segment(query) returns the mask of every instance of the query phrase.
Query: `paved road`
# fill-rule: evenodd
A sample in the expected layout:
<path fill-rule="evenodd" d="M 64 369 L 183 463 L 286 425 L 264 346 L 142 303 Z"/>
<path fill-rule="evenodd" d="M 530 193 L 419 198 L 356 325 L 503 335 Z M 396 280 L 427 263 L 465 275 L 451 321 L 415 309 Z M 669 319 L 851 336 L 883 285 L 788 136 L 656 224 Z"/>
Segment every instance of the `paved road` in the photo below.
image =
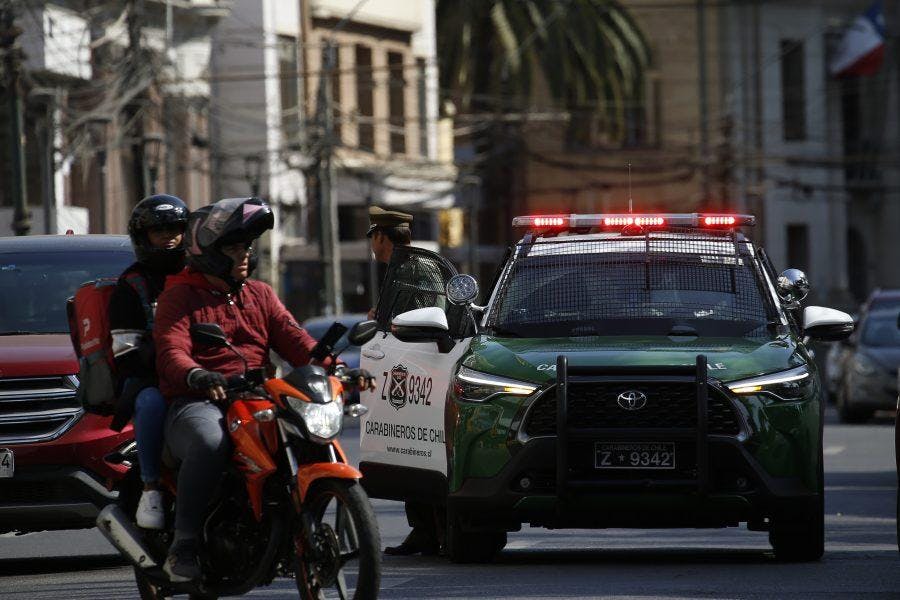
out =
<path fill-rule="evenodd" d="M 510 543 L 496 564 L 485 566 L 455 566 L 440 558 L 385 557 L 382 598 L 666 598 L 900 598 L 900 564 L 895 535 L 895 482 L 892 421 L 886 418 L 862 426 L 837 425 L 831 414 L 826 429 L 826 556 L 821 562 L 812 564 L 776 564 L 764 534 L 741 530 L 567 531 L 524 530 L 510 536 Z M 30 600 L 133 598 L 137 595 L 130 572 L 96 531 L 33 534 L 16 538 L 0 536 L 0 598 Z M 402 504 L 380 501 L 375 504 L 385 544 L 399 543 L 406 531 Z M 256 599 L 297 597 L 290 581 L 279 581 L 250 595 Z"/>

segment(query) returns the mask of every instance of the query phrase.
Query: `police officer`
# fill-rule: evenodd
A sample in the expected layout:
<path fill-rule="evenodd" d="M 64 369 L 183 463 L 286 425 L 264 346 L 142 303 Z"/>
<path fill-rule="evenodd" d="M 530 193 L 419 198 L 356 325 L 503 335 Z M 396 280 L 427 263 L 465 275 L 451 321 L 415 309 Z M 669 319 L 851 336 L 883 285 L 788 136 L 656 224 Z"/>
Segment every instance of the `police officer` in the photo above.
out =
<path fill-rule="evenodd" d="M 389 262 L 395 246 L 408 246 L 411 242 L 411 231 L 410 227 L 413 219 L 412 215 L 398 211 L 390 211 L 373 205 L 369 210 L 370 226 L 366 234 L 370 241 L 372 251 L 376 261 L 379 265 L 379 272 L 383 280 L 383 269 Z M 375 308 L 373 307 L 368 314 L 369 319 L 375 319 Z"/>
<path fill-rule="evenodd" d="M 440 553 L 444 540 L 446 513 L 444 507 L 421 501 L 406 501 L 405 508 L 408 522 L 412 530 L 400 545 L 385 548 L 385 553 L 391 555 L 410 555 L 414 554 L 433 555 Z M 387 210 L 373 205 L 369 210 L 370 226 L 367 233 L 375 259 L 381 265 L 385 266 L 390 262 L 395 246 L 410 246 L 412 215 L 398 211 Z M 369 311 L 369 319 L 375 319 L 375 307 Z"/>

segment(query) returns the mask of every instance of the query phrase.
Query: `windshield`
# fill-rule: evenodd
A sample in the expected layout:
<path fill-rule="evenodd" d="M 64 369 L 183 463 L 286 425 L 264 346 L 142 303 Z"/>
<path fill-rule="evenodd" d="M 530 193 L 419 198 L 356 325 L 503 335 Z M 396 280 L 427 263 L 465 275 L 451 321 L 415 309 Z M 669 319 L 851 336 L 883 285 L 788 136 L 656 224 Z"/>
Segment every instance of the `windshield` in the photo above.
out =
<path fill-rule="evenodd" d="M 670 237 L 564 239 L 519 246 L 491 309 L 488 325 L 498 333 L 529 337 L 562 337 L 600 335 L 663 335 L 675 333 L 715 336 L 740 336 L 765 334 L 769 319 L 752 258 L 745 247 L 738 252 L 732 240 Z"/>
<path fill-rule="evenodd" d="M 0 254 L 0 335 L 8 335 L 16 333 L 67 333 L 69 329 L 66 312 L 66 299 L 73 295 L 80 284 L 101 277 L 117 277 L 135 259 L 130 251 L 74 251 L 70 252 L 50 252 L 8 253 Z"/>
<path fill-rule="evenodd" d="M 869 312 L 864 324 L 861 336 L 861 341 L 862 345 L 875 347 L 900 347 L 900 329 L 898 329 L 898 316 L 900 316 L 898 309 L 880 309 Z"/>

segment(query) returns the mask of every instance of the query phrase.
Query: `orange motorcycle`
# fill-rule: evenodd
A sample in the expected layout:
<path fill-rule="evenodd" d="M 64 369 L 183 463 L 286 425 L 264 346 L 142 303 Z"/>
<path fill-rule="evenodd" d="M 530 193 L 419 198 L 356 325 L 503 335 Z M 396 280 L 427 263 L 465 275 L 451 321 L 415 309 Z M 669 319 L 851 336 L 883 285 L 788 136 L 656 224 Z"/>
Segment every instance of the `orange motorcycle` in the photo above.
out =
<path fill-rule="evenodd" d="M 380 537 L 373 510 L 359 482 L 362 474 L 350 464 L 337 440 L 345 416 L 358 417 L 367 410 L 360 404 L 344 404 L 343 396 L 355 383 L 341 365 L 328 368 L 309 365 L 295 369 L 282 378 L 268 378 L 264 369 L 246 369 L 244 375 L 229 379 L 226 424 L 235 450 L 206 514 L 200 542 L 201 582 L 171 583 L 162 568 L 173 537 L 176 465 L 168 465 L 164 477 L 167 510 L 166 527 L 162 530 L 139 529 L 132 520 L 142 487 L 134 448 L 118 457 L 132 468 L 120 487 L 119 503 L 105 507 L 96 520 L 101 533 L 134 565 L 137 586 L 142 599 L 164 598 L 174 594 L 187 594 L 192 598 L 209 599 L 246 593 L 257 587 L 270 584 L 276 577 L 294 577 L 301 599 L 342 598 L 377 598 L 380 579 Z M 190 328 L 194 343 L 229 347 L 239 356 L 217 324 L 199 323 Z M 347 329 L 337 322 L 327 331 L 312 354 L 320 359 L 336 356 L 333 347 Z M 358 323 L 348 334 L 349 343 L 361 345 L 375 335 L 375 322 Z"/>

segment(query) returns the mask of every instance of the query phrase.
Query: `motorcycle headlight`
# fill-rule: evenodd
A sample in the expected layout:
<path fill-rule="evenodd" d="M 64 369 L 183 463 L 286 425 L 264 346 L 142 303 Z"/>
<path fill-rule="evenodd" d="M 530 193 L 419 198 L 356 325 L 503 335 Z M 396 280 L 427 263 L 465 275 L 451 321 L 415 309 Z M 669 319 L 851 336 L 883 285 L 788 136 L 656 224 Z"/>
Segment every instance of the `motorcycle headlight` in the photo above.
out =
<path fill-rule="evenodd" d="M 808 395 L 814 383 L 813 378 L 807 367 L 803 366 L 793 369 L 728 383 L 727 387 L 735 394 L 743 395 L 762 394 L 771 396 L 784 401 L 794 401 L 802 399 Z"/>
<path fill-rule="evenodd" d="M 527 396 L 533 393 L 538 387 L 534 384 L 497 376 L 473 370 L 462 366 L 457 373 L 454 382 L 454 391 L 461 400 L 483 402 L 496 395 L 508 395 Z"/>
<path fill-rule="evenodd" d="M 301 417 L 310 435 L 324 440 L 328 440 L 339 434 L 341 428 L 343 415 L 343 402 L 339 399 L 323 404 L 308 402 L 289 396 L 284 396 L 286 402 L 292 411 Z"/>

